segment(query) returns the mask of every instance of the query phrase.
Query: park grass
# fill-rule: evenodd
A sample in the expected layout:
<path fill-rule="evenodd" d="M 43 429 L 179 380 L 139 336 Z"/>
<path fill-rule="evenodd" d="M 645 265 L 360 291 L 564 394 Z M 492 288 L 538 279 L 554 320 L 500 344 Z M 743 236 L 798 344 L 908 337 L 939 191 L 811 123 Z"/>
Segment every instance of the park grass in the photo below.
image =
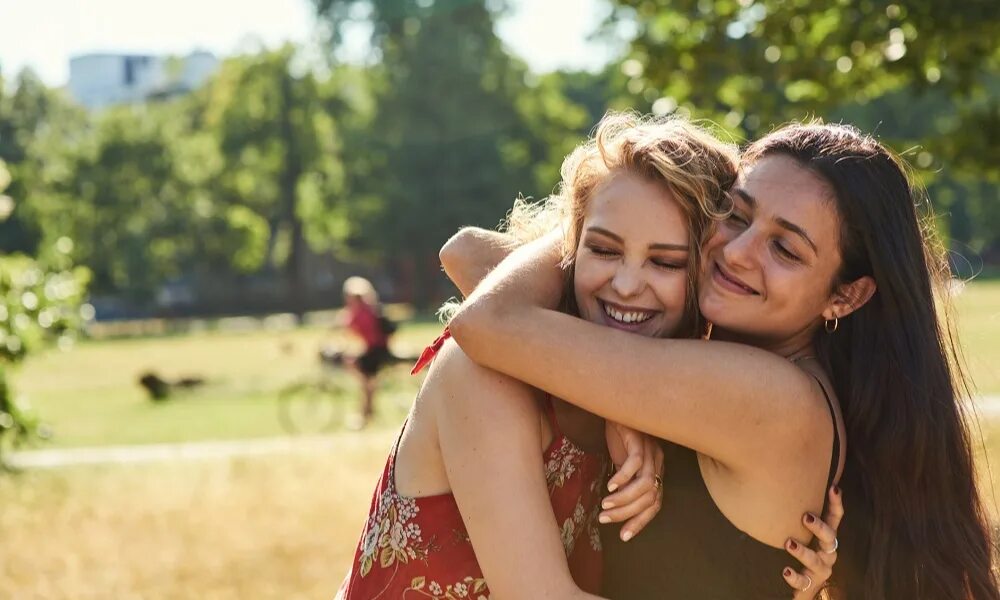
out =
<path fill-rule="evenodd" d="M 263 457 L 125 466 L 81 467 L 28 472 L 0 477 L 0 532 L 0 598 L 43 600 L 207 599 L 212 600 L 332 598 L 350 563 L 372 494 L 393 437 L 391 431 L 335 434 L 334 450 L 322 454 L 288 453 Z"/>
<path fill-rule="evenodd" d="M 1000 395 L 1000 279 L 989 280 L 972 282 L 954 299 L 954 308 L 957 314 L 958 331 L 970 377 L 979 394 Z"/>
<path fill-rule="evenodd" d="M 157 338 L 84 341 L 68 353 L 53 351 L 31 360 L 14 374 L 14 385 L 53 432 L 47 447 L 91 446 L 263 437 L 286 435 L 278 418 L 277 398 L 281 389 L 293 382 L 319 375 L 317 351 L 324 340 L 355 352 L 360 348 L 343 333 L 316 327 L 280 331 L 206 332 Z M 375 427 L 395 427 L 408 409 L 420 380 L 409 376 L 406 364 L 385 371 L 379 401 L 382 411 Z M 192 375 L 205 378 L 206 385 L 161 403 L 153 403 L 136 381 L 149 370 L 168 380 Z M 399 355 L 414 356 L 440 332 L 440 324 L 427 320 L 403 325 L 392 343 Z M 342 370 L 334 376 L 339 392 L 336 399 L 350 412 L 355 412 L 359 385 L 349 372 Z"/>
<path fill-rule="evenodd" d="M 0 598 L 76 599 L 245 598 L 331 598 L 348 568 L 384 458 L 418 382 L 402 369 L 388 380 L 382 420 L 363 433 L 337 432 L 333 451 L 288 453 L 259 457 L 123 466 L 77 467 L 0 476 L 0 533 Z M 31 361 L 18 375 L 19 388 L 28 392 L 55 430 L 54 444 L 61 446 L 117 444 L 265 436 L 283 434 L 276 418 L 275 392 L 288 382 L 312 372 L 316 347 L 325 331 L 306 328 L 279 332 L 207 333 L 159 338 L 86 342 L 69 354 L 52 353 Z M 1000 364 L 1000 283 L 974 283 L 957 300 L 970 366 L 982 392 L 1000 393 L 995 364 Z M 1000 490 L 1000 419 L 983 420 L 977 455 L 986 505 L 996 523 Z M 151 404 L 134 380 L 150 367 L 169 377 L 198 374 L 211 380 L 206 389 L 163 405 Z M 414 354 L 439 331 L 436 324 L 424 322 L 400 330 L 396 351 Z"/>
<path fill-rule="evenodd" d="M 389 430 L 370 430 L 363 433 L 337 433 L 335 450 L 321 454 L 289 453 L 260 457 L 138 466 L 77 467 L 24 473 L 0 479 L 0 496 L 5 500 L 0 522 L 5 541 L 0 546 L 0 598 L 51 600 L 141 599 L 146 600 L 193 598 L 218 600 L 331 598 L 351 563 L 375 484 L 394 436 Z M 992 489 L 997 490 L 996 463 L 1000 457 L 1000 421 L 987 425 L 986 452 L 993 462 Z M 996 515 L 996 496 L 986 483 L 984 497 L 992 514 Z"/>

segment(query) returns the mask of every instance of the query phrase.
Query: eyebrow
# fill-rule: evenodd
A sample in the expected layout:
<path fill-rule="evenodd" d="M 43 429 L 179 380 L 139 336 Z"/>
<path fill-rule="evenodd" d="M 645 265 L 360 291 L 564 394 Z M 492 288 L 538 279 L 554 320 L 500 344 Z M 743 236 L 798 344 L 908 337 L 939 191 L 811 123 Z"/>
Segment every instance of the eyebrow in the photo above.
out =
<path fill-rule="evenodd" d="M 817 246 L 803 228 L 781 217 L 776 217 L 775 221 L 779 226 L 799 236 L 812 250 L 815 254 L 819 254 Z M 757 207 L 757 200 L 745 190 L 741 188 L 734 188 L 733 191 L 742 198 L 745 203 L 749 205 L 752 210 Z"/>
<path fill-rule="evenodd" d="M 689 247 L 685 244 L 656 243 L 648 245 L 648 248 L 652 250 L 688 251 Z M 592 226 L 587 229 L 588 232 L 593 232 L 610 238 L 620 243 L 624 244 L 624 239 L 620 236 L 610 231 L 600 227 Z"/>

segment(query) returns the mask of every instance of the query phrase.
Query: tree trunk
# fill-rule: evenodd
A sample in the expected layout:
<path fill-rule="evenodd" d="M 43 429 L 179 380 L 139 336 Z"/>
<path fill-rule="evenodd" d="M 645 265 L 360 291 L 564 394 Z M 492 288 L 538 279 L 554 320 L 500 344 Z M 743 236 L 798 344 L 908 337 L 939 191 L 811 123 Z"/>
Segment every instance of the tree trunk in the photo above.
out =
<path fill-rule="evenodd" d="M 292 86 L 293 82 L 285 64 L 281 77 L 282 110 L 281 115 L 281 134 L 285 151 L 285 160 L 281 176 L 282 217 L 288 225 L 291 237 L 289 253 L 285 268 L 286 298 L 289 309 L 301 324 L 304 313 L 306 293 L 302 273 L 304 250 L 303 224 L 296 210 L 297 200 L 296 188 L 303 171 L 303 166 L 291 117 L 294 102 Z"/>

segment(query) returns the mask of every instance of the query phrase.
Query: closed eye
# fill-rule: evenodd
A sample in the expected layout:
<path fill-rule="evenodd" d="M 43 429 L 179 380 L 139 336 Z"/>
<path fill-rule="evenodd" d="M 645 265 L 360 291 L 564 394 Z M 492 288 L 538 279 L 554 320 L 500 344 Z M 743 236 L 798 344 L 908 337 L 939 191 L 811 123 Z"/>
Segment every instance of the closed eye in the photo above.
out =
<path fill-rule="evenodd" d="M 617 251 L 609 248 L 593 245 L 588 246 L 588 248 L 593 254 L 603 257 L 614 257 L 618 255 Z"/>
<path fill-rule="evenodd" d="M 651 261 L 656 267 L 671 270 L 680 270 L 685 268 L 686 264 L 674 261 L 658 260 L 653 260 Z"/>
<path fill-rule="evenodd" d="M 746 218 L 735 211 L 732 211 L 726 220 L 745 227 L 749 225 L 749 222 Z"/>
<path fill-rule="evenodd" d="M 782 256 L 788 260 L 795 262 L 800 262 L 801 260 L 797 255 L 792 252 L 779 242 L 775 242 L 774 246 L 777 252 Z"/>

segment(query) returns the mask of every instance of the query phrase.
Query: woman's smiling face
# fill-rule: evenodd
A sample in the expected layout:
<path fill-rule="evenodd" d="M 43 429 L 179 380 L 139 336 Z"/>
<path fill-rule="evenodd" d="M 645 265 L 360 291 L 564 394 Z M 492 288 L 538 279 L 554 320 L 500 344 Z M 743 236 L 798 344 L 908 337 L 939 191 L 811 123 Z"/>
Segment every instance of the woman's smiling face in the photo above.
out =
<path fill-rule="evenodd" d="M 823 312 L 831 305 L 834 278 L 841 265 L 839 242 L 840 220 L 828 184 L 786 155 L 765 156 L 742 173 L 732 191 L 734 210 L 729 218 L 717 226 L 713 235 L 703 248 L 704 260 L 699 292 L 699 303 L 703 316 L 717 326 L 749 341 L 772 345 L 798 339 L 806 340 L 821 320 Z"/>
<path fill-rule="evenodd" d="M 592 322 L 652 337 L 666 337 L 675 333 L 684 316 L 688 285 L 689 235 L 687 221 L 670 192 L 663 186 L 626 173 L 615 175 L 595 192 L 587 207 L 574 263 L 574 294 L 581 317 Z"/>

